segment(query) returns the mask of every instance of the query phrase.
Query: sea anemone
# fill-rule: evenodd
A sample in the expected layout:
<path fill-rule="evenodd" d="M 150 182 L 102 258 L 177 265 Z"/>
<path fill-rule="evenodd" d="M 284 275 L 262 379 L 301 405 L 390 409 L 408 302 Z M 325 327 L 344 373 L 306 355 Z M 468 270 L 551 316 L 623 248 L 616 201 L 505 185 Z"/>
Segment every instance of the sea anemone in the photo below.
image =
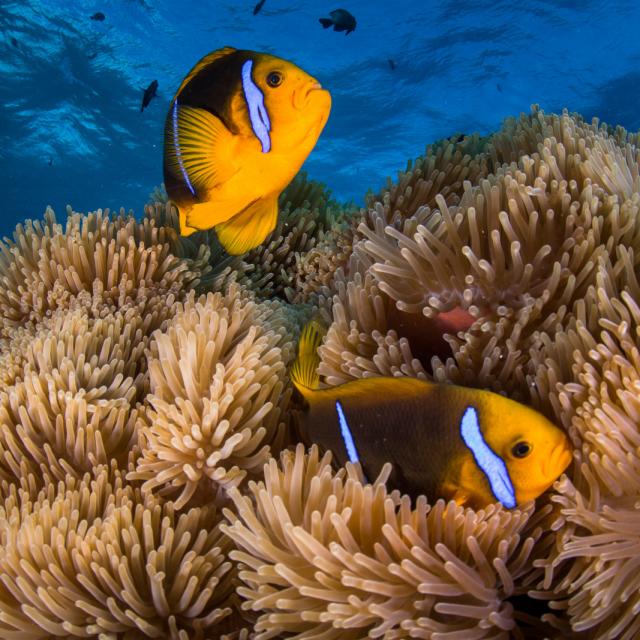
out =
<path fill-rule="evenodd" d="M 177 507 L 182 508 L 199 490 L 210 500 L 222 489 L 237 485 L 247 473 L 261 469 L 273 446 L 277 452 L 284 438 L 283 408 L 287 405 L 290 391 L 286 376 L 286 365 L 292 360 L 293 344 L 286 332 L 287 320 L 277 303 L 257 303 L 249 294 L 242 294 L 239 285 L 232 285 L 226 295 L 210 293 L 197 299 L 192 293 L 184 303 L 180 303 L 167 328 L 154 334 L 149 354 L 150 386 L 146 415 L 140 424 L 141 456 L 130 478 L 144 481 L 144 488 L 172 497 Z"/>
<path fill-rule="evenodd" d="M 67 223 L 64 227 L 57 223 L 53 211 L 48 208 L 43 221 L 29 221 L 15 229 L 13 242 L 0 242 L 0 337 L 11 338 L 11 329 L 32 322 L 38 322 L 55 309 L 67 306 L 74 297 L 86 291 L 99 298 L 101 304 L 111 304 L 121 308 L 125 303 L 137 304 L 141 314 L 152 313 L 160 298 L 179 295 L 182 290 L 195 285 L 207 267 L 204 250 L 195 261 L 179 259 L 173 251 L 179 240 L 173 229 L 156 225 L 154 219 L 146 218 L 140 223 L 123 210 L 116 217 L 101 211 L 85 215 L 73 213 L 69 207 Z"/>
<path fill-rule="evenodd" d="M 177 639 L 215 637 L 216 624 L 230 615 L 231 565 L 225 557 L 230 543 L 219 531 L 215 507 L 194 508 L 179 515 L 171 503 L 162 504 L 151 496 L 143 498 L 139 490 L 126 483 L 119 472 L 101 467 L 79 479 L 69 477 L 57 484 L 49 483 L 34 497 L 25 492 L 11 492 L 0 506 L 0 608 L 0 635 L 8 640 L 34 640 L 47 637 L 163 637 Z"/>
<path fill-rule="evenodd" d="M 332 257 L 325 261 L 319 256 L 328 255 L 347 225 L 348 211 L 344 211 L 331 197 L 324 184 L 308 179 L 306 172 L 301 172 L 279 197 L 279 213 L 276 227 L 267 237 L 263 243 L 243 256 L 241 273 L 246 273 L 246 277 L 239 280 L 262 298 L 279 298 L 291 303 L 303 303 L 312 301 L 313 295 L 335 270 L 335 262 L 347 258 L 338 251 L 332 251 Z"/>
<path fill-rule="evenodd" d="M 515 582 L 527 569 L 530 553 L 542 530 L 534 526 L 528 529 L 532 508 L 508 512 L 496 505 L 478 513 L 441 500 L 430 506 L 423 495 L 412 508 L 409 498 L 388 494 L 382 479 L 366 486 L 353 466 L 335 473 L 330 466 L 330 453 L 320 458 L 315 445 L 307 455 L 301 444 L 295 450 L 282 453 L 279 465 L 274 459 L 266 466 L 264 482 L 250 483 L 247 496 L 231 491 L 235 509 L 226 511 L 231 524 L 221 528 L 240 548 L 231 555 L 239 564 L 239 575 L 245 586 L 237 590 L 244 600 L 243 608 L 259 613 L 255 628 L 257 640 L 292 634 L 305 638 L 354 639 L 367 637 L 402 638 L 428 638 L 435 634 L 456 632 L 456 637 L 477 638 L 504 637 L 515 628 L 513 605 L 505 600 L 516 592 Z"/>
<path fill-rule="evenodd" d="M 80 306 L 73 311 L 57 312 L 51 321 L 41 324 L 33 339 L 24 348 L 24 360 L 20 377 L 0 394 L 0 477 L 8 481 L 27 472 L 40 477 L 45 473 L 59 481 L 68 475 L 78 477 L 95 466 L 114 460 L 125 466 L 136 437 L 137 406 L 147 394 L 145 350 L 153 315 L 142 317 L 134 311 L 107 313 L 101 318 L 90 318 Z"/>
<path fill-rule="evenodd" d="M 638 153 L 629 142 L 622 149 L 604 130 L 569 116 L 547 116 L 536 110 L 510 132 L 522 154 L 518 163 L 500 164 L 491 175 L 479 178 L 478 183 L 464 182 L 458 205 L 448 205 L 442 194 L 434 197 L 438 208 L 414 207 L 416 212 L 389 225 L 386 207 L 377 203 L 357 229 L 363 239 L 354 245 L 356 272 L 371 275 L 378 291 L 390 298 L 401 314 L 420 315 L 442 324 L 450 352 L 442 354 L 412 342 L 412 350 L 428 355 L 423 367 L 431 369 L 436 379 L 501 390 L 526 400 L 526 379 L 520 372 L 527 368 L 529 336 L 570 319 L 569 311 L 595 281 L 598 260 L 607 256 L 614 262 L 619 245 L 640 248 L 639 226 L 635 224 L 639 196 L 625 199 L 638 185 Z M 489 141 L 483 154 L 497 159 L 507 155 L 504 132 Z M 566 143 L 541 137 L 550 132 Z M 532 152 L 533 140 L 537 140 L 538 150 Z"/>
<path fill-rule="evenodd" d="M 640 604 L 640 589 L 638 555 L 640 516 L 638 501 L 640 494 L 640 405 L 637 398 L 640 385 L 640 332 L 640 290 L 630 262 L 630 254 L 622 249 L 620 261 L 627 267 L 618 271 L 623 283 L 622 291 L 616 287 L 615 271 L 603 261 L 599 266 L 598 286 L 590 290 L 584 303 L 595 311 L 599 330 L 589 329 L 588 318 L 576 319 L 568 330 L 557 334 L 554 342 L 546 341 L 540 350 L 540 379 L 554 382 L 550 399 L 563 418 L 576 444 L 577 466 L 573 477 L 560 483 L 558 496 L 554 498 L 561 507 L 565 523 L 548 558 L 538 563 L 547 572 L 536 596 L 555 600 L 553 606 L 567 615 L 574 631 L 590 631 L 596 638 L 635 638 L 640 630 L 636 612 Z M 556 364 L 568 350 L 574 354 L 571 366 L 563 369 Z"/>

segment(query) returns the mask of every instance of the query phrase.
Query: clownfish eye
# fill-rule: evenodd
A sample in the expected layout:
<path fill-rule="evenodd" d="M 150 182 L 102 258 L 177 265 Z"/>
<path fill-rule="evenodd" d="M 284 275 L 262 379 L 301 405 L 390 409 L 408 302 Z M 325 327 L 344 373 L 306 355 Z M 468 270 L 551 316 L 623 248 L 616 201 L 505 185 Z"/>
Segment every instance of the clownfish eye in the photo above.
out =
<path fill-rule="evenodd" d="M 281 73 L 277 71 L 273 71 L 268 74 L 266 81 L 270 87 L 274 88 L 280 85 L 283 81 L 283 77 Z"/>
<path fill-rule="evenodd" d="M 513 446 L 511 452 L 514 457 L 519 458 L 524 458 L 530 454 L 532 447 L 528 442 L 524 441 L 520 441 Z"/>

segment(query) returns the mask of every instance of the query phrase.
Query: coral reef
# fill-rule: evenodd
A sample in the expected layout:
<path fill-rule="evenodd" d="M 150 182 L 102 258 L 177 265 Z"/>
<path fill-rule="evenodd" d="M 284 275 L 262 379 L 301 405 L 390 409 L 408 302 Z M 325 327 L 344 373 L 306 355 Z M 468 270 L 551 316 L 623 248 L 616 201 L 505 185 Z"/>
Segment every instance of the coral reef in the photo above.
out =
<path fill-rule="evenodd" d="M 458 136 L 435 144 L 378 192 L 367 194 L 365 210 L 338 206 L 323 186 L 300 175 L 281 196 L 278 226 L 264 244 L 244 256 L 226 256 L 212 231 L 181 238 L 175 209 L 157 189 L 140 222 L 130 213 L 73 213 L 61 225 L 49 209 L 40 221 L 26 221 L 0 248 L 0 632 L 6 639 L 159 637 L 175 639 L 362 638 L 634 638 L 640 635 L 638 561 L 640 516 L 640 137 L 568 114 L 545 114 L 536 107 L 488 137 Z M 288 426 L 296 402 L 287 375 L 302 323 L 319 313 L 329 327 L 320 351 L 322 383 L 330 386 L 365 376 L 410 376 L 495 390 L 537 408 L 570 434 L 576 461 L 546 496 L 515 511 L 492 506 L 478 512 L 422 497 L 414 502 L 385 487 L 386 473 L 368 485 L 357 466 L 334 469 L 329 455 L 296 443 Z"/>

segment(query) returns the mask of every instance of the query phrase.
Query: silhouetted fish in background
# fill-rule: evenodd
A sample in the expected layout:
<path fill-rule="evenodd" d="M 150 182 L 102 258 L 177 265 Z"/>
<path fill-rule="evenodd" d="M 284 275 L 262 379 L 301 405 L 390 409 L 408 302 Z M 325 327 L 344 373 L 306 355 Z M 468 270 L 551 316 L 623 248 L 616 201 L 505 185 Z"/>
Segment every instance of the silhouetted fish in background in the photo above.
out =
<path fill-rule="evenodd" d="M 331 27 L 333 24 L 333 30 L 338 32 L 345 31 L 345 36 L 356 29 L 356 19 L 350 12 L 344 9 L 336 9 L 329 13 L 330 18 L 320 18 L 319 21 L 325 29 Z"/>
<path fill-rule="evenodd" d="M 253 15 L 255 15 L 259 13 L 263 6 L 265 2 L 265 0 L 260 0 L 255 6 L 253 10 Z"/>
<path fill-rule="evenodd" d="M 19 44 L 16 38 L 14 37 L 11 38 L 11 44 L 14 46 L 12 47 L 18 48 Z"/>
<path fill-rule="evenodd" d="M 104 21 L 106 17 L 104 13 L 100 12 L 97 12 L 90 16 L 91 21 L 92 20 L 97 21 Z"/>
<path fill-rule="evenodd" d="M 144 93 L 141 106 L 140 111 L 141 112 L 148 106 L 150 102 L 157 94 L 158 82 L 157 80 L 153 80 L 146 89 L 143 89 Z"/>
<path fill-rule="evenodd" d="M 388 58 L 388 62 L 389 66 L 392 71 L 396 69 L 396 65 L 394 61 L 395 60 L 389 59 Z"/>

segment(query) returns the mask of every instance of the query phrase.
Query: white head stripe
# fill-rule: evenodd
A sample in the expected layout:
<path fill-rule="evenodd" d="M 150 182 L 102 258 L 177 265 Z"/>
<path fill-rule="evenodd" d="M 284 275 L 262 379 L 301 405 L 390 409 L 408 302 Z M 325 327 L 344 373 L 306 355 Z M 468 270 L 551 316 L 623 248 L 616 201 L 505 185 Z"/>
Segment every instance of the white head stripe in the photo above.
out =
<path fill-rule="evenodd" d="M 269 152 L 271 148 L 271 142 L 269 133 L 271 129 L 269 116 L 264 103 L 264 96 L 262 92 L 252 79 L 251 74 L 253 60 L 247 60 L 242 67 L 242 85 L 245 98 L 248 108 L 252 130 L 261 143 L 263 153 Z"/>
<path fill-rule="evenodd" d="M 484 438 L 480 429 L 477 412 L 473 406 L 468 406 L 465 411 L 461 420 L 460 427 L 461 436 L 467 446 L 472 452 L 475 460 L 486 476 L 495 497 L 507 508 L 514 508 L 516 504 L 514 488 L 504 461 L 489 447 Z"/>

